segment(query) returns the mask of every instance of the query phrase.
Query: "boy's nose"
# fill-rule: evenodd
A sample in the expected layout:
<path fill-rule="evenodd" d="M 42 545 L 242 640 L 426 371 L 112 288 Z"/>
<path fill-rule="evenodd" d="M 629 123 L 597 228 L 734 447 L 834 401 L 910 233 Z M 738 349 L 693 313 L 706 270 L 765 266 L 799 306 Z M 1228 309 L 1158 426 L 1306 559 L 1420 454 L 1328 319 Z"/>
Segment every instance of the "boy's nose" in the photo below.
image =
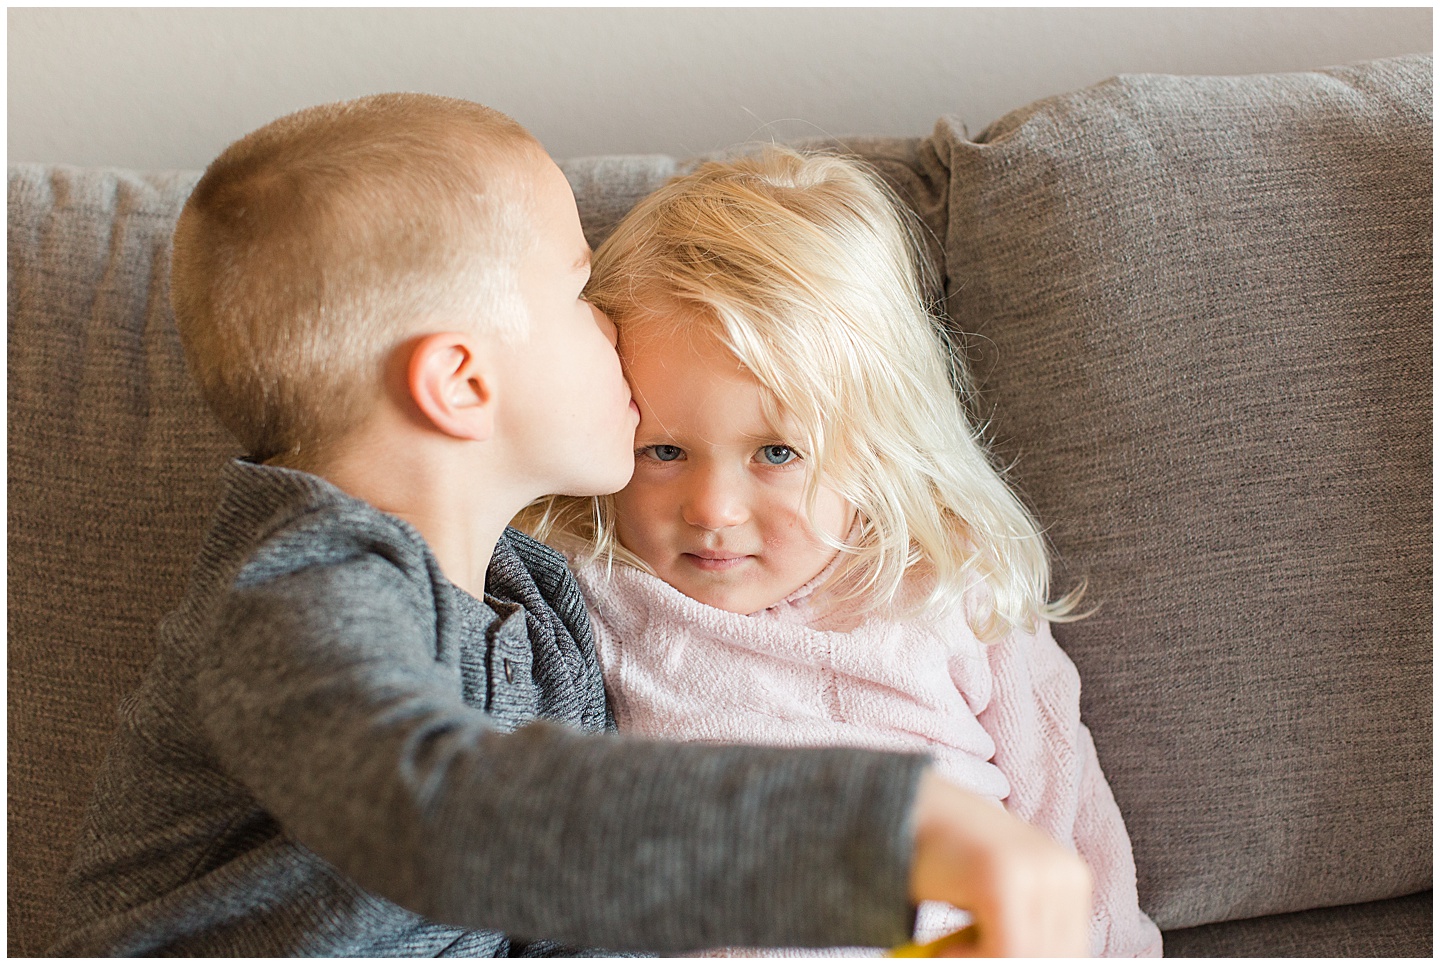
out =
<path fill-rule="evenodd" d="M 616 327 L 607 314 L 592 304 L 590 307 L 595 317 L 596 324 L 606 336 L 613 347 L 618 345 L 618 332 Z"/>
<path fill-rule="evenodd" d="M 718 530 L 738 525 L 746 521 L 749 515 L 741 488 L 723 472 L 703 471 L 696 474 L 681 506 L 682 516 L 688 525 L 707 530 Z"/>

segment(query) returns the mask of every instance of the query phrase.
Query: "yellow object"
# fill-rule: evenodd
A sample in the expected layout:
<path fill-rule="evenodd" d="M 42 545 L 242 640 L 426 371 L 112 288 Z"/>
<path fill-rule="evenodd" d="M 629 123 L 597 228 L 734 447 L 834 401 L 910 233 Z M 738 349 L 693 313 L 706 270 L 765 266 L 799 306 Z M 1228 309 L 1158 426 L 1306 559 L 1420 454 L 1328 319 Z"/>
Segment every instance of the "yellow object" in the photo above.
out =
<path fill-rule="evenodd" d="M 978 928 L 973 924 L 958 931 L 924 944 L 907 943 L 894 947 L 888 952 L 886 957 L 936 957 L 941 949 L 955 944 L 974 945 L 978 939 Z"/>

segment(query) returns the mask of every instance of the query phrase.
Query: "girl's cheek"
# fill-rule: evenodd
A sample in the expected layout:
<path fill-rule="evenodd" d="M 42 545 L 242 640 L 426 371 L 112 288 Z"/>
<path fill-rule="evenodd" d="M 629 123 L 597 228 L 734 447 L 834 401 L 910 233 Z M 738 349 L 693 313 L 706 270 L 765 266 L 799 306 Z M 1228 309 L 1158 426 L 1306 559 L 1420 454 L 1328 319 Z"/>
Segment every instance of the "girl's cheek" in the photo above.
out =
<path fill-rule="evenodd" d="M 635 520 L 643 525 L 651 525 L 663 521 L 673 501 L 664 487 L 646 485 L 640 489 L 630 508 Z"/>

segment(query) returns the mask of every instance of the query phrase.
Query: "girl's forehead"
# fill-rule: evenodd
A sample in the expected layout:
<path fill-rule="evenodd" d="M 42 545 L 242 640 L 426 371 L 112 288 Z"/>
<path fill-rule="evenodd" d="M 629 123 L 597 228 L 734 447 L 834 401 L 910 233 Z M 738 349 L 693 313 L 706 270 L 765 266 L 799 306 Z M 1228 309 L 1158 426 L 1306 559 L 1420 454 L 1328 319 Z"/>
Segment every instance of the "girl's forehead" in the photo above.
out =
<path fill-rule="evenodd" d="M 716 338 L 709 336 L 698 338 L 693 333 L 658 330 L 652 332 L 638 333 L 629 341 L 621 341 L 619 348 L 624 370 L 634 389 L 652 394 L 661 393 L 673 404 L 701 404 L 701 400 L 708 400 L 710 404 L 747 405 L 764 390 L 745 366 Z"/>
<path fill-rule="evenodd" d="M 628 347 L 622 337 L 621 352 L 626 374 L 642 410 L 641 435 L 662 429 L 677 436 L 695 434 L 706 437 L 724 437 L 737 440 L 762 439 L 770 443 L 793 428 L 791 421 L 778 413 L 771 394 L 717 337 L 709 334 L 697 339 L 692 332 L 661 328 L 638 334 Z"/>
<path fill-rule="evenodd" d="M 638 364 L 663 359 L 701 365 L 719 373 L 730 372 L 749 377 L 748 370 L 723 342 L 714 324 L 692 312 L 678 310 L 673 315 L 652 311 L 627 317 L 617 325 L 622 360 Z"/>

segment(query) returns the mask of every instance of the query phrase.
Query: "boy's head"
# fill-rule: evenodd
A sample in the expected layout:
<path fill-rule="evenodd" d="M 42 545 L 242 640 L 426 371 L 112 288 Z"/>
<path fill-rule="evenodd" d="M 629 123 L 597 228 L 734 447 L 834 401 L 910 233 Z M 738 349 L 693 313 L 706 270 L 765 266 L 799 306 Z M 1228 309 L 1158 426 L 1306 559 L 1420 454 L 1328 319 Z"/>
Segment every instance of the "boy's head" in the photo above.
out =
<path fill-rule="evenodd" d="M 418 94 L 383 94 L 308 109 L 276 120 L 233 144 L 210 165 L 185 206 L 173 237 L 172 302 L 187 357 L 207 402 L 254 459 L 309 466 L 365 419 L 382 392 L 382 368 L 388 353 L 409 336 L 437 323 L 513 338 L 526 331 L 527 315 L 515 269 L 535 240 L 526 226 L 539 165 L 554 166 L 531 135 L 507 116 L 468 101 Z"/>

